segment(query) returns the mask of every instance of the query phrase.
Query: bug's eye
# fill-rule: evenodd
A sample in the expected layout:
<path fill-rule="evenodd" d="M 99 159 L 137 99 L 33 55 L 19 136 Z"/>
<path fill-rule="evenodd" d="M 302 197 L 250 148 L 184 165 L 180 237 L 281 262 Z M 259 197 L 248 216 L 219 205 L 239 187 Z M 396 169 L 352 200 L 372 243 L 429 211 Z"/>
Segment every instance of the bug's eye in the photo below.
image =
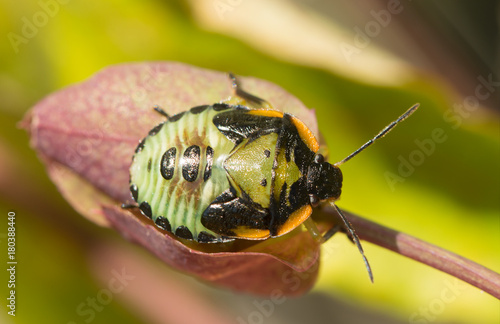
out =
<path fill-rule="evenodd" d="M 310 205 L 311 203 L 312 207 L 316 207 L 318 206 L 320 201 L 318 197 L 319 196 L 317 196 L 313 194 L 311 194 L 310 197 Z"/>
<path fill-rule="evenodd" d="M 317 163 L 322 163 L 324 162 L 324 158 L 323 155 L 319 154 L 316 154 L 314 158 L 314 162 Z"/>

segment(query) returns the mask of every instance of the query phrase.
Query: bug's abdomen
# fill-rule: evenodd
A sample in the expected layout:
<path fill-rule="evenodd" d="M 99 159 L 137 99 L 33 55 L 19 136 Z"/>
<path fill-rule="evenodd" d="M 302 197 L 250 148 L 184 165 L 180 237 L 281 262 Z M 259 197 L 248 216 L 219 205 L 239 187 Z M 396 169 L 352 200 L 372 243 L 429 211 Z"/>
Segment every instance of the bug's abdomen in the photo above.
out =
<path fill-rule="evenodd" d="M 213 200 L 229 187 L 228 181 L 223 166 L 223 162 L 235 145 L 221 134 L 212 121 L 214 115 L 218 113 L 212 106 L 200 106 L 192 109 L 181 115 L 174 116 L 169 120 L 155 127 L 138 147 L 131 166 L 131 191 L 141 210 L 145 215 L 152 218 L 158 226 L 175 233 L 179 237 L 201 241 L 221 240 L 221 236 L 204 227 L 200 220 L 202 213 Z"/>

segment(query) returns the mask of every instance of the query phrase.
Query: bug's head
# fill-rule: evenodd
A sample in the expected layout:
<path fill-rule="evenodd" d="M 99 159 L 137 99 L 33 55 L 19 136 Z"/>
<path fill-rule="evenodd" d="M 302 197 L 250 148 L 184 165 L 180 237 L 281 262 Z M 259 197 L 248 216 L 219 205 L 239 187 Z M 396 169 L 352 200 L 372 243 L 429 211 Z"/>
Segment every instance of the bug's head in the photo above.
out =
<path fill-rule="evenodd" d="M 310 195 L 311 205 L 315 206 L 319 204 L 320 201 L 331 199 L 335 200 L 340 197 L 343 177 L 340 169 L 336 166 L 324 161 L 324 157 L 320 154 L 316 154 L 313 161 L 308 168 L 307 181 L 308 194 Z"/>

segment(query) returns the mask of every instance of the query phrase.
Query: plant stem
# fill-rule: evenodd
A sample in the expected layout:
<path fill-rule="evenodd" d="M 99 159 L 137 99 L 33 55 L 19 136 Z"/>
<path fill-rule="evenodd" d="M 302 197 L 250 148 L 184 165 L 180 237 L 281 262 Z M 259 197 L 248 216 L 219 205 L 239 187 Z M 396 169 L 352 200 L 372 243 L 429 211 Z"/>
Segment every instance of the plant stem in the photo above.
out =
<path fill-rule="evenodd" d="M 500 274 L 461 256 L 409 235 L 383 226 L 343 210 L 344 215 L 349 219 L 360 239 L 365 240 L 425 264 L 449 274 L 470 284 L 500 299 Z M 330 207 L 324 207 L 323 212 L 337 216 L 335 210 Z"/>

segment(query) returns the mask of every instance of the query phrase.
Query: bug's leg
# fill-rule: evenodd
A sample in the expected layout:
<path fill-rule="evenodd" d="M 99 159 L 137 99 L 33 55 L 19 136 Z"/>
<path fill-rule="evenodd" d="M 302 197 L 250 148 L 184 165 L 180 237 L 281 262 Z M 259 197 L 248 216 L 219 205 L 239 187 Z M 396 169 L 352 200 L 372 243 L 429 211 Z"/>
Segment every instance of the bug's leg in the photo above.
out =
<path fill-rule="evenodd" d="M 233 96 L 228 99 L 226 103 L 237 105 L 252 106 L 258 108 L 262 108 L 270 110 L 276 110 L 269 102 L 261 98 L 247 92 L 243 90 L 239 82 L 234 74 L 230 72 L 228 75 L 232 83 L 233 92 Z"/>
<path fill-rule="evenodd" d="M 159 106 L 157 105 L 153 107 L 154 110 L 160 114 L 168 119 L 171 117 Z"/>
<path fill-rule="evenodd" d="M 138 208 L 140 207 L 136 204 L 127 204 L 125 203 L 121 205 L 121 208 L 124 209 L 131 209 Z"/>
<path fill-rule="evenodd" d="M 303 223 L 303 224 L 309 232 L 314 240 L 315 240 L 320 244 L 324 242 L 324 239 L 319 230 L 314 222 L 311 217 L 308 217 Z"/>
<path fill-rule="evenodd" d="M 331 237 L 339 231 L 341 230 L 341 226 L 338 224 L 336 224 L 324 234 L 322 238 L 324 243 L 325 242 L 328 241 Z"/>

